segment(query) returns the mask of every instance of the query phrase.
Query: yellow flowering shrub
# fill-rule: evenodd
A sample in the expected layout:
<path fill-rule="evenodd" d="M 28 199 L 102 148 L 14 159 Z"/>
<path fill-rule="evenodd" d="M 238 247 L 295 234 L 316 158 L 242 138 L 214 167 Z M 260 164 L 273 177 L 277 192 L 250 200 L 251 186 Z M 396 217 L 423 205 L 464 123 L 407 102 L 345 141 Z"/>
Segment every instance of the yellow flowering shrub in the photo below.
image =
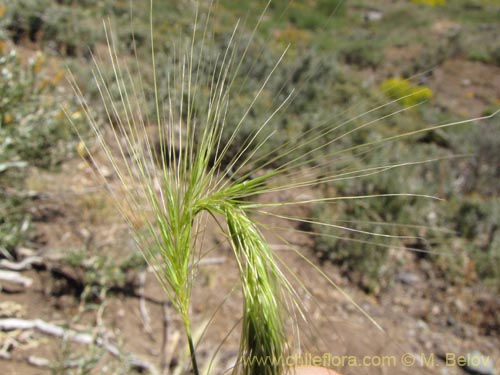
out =
<path fill-rule="evenodd" d="M 3 55 L 5 48 L 5 34 L 1 28 L 0 29 L 0 55 Z M 2 19 L 5 14 L 7 8 L 5 4 L 1 5 L 0 6 L 0 20 Z"/>
<path fill-rule="evenodd" d="M 410 0 L 414 3 L 422 4 L 434 7 L 435 6 L 442 6 L 446 5 L 446 0 Z"/>
<path fill-rule="evenodd" d="M 382 83 L 380 86 L 381 90 L 384 91 L 385 95 L 394 100 L 400 99 L 401 104 L 405 106 L 411 106 L 432 98 L 433 94 L 432 90 L 428 87 L 424 85 L 415 85 L 406 79 L 398 78 L 390 78 Z"/>

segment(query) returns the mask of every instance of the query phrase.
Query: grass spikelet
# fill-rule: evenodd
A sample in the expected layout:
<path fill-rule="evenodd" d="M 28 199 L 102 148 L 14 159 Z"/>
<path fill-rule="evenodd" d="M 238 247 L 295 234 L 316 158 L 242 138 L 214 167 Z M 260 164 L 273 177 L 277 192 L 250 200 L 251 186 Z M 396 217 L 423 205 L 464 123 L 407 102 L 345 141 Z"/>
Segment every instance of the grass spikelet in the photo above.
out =
<path fill-rule="evenodd" d="M 230 206 L 225 208 L 225 215 L 232 245 L 239 265 L 245 303 L 243 313 L 243 328 L 240 354 L 243 365 L 243 373 L 255 375 L 280 374 L 284 369 L 282 359 L 286 345 L 281 303 L 279 297 L 281 274 L 270 248 L 252 221 L 238 208 Z"/>

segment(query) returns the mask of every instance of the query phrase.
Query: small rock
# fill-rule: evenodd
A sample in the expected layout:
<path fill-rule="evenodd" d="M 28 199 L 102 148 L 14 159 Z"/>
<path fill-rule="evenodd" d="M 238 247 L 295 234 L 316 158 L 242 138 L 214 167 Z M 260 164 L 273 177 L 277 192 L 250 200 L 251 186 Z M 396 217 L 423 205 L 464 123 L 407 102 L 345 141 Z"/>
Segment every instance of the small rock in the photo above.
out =
<path fill-rule="evenodd" d="M 431 225 L 435 225 L 437 224 L 438 216 L 436 212 L 435 211 L 431 211 L 427 214 L 426 218 L 429 224 Z"/>
<path fill-rule="evenodd" d="M 465 356 L 466 360 L 465 366 L 463 366 L 464 370 L 471 374 L 488 375 L 495 375 L 497 374 L 495 370 L 493 362 L 490 356 L 484 356 L 481 352 L 477 351 L 472 351 L 474 352 L 469 353 Z"/>
<path fill-rule="evenodd" d="M 405 307 L 407 308 L 411 305 L 411 301 L 412 302 L 410 298 L 403 296 L 397 296 L 399 297 L 395 297 L 393 303 L 399 306 Z"/>
<path fill-rule="evenodd" d="M 456 321 L 452 316 L 448 316 L 447 319 L 447 325 L 451 327 L 456 325 Z"/>
<path fill-rule="evenodd" d="M 102 177 L 107 178 L 111 177 L 113 174 L 113 173 L 110 169 L 105 166 L 100 166 L 100 168 L 98 168 L 98 171 Z"/>
<path fill-rule="evenodd" d="M 433 305 L 431 311 L 432 315 L 437 316 L 439 316 L 441 313 L 441 309 L 439 305 Z"/>
<path fill-rule="evenodd" d="M 453 301 L 453 303 L 458 312 L 463 314 L 469 311 L 469 309 L 467 306 L 461 299 L 457 298 Z"/>
<path fill-rule="evenodd" d="M 462 83 L 462 86 L 466 87 L 470 86 L 472 82 L 471 81 L 470 79 L 463 79 L 461 83 Z"/>
<path fill-rule="evenodd" d="M 397 277 L 397 280 L 402 283 L 408 285 L 413 285 L 417 284 L 420 280 L 420 278 L 416 274 L 408 272 L 400 272 Z"/>
<path fill-rule="evenodd" d="M 365 22 L 369 22 L 380 21 L 383 17 L 383 12 L 379 10 L 369 10 L 363 14 L 363 19 Z"/>
<path fill-rule="evenodd" d="M 416 323 L 416 327 L 420 330 L 425 331 L 429 330 L 429 327 L 427 323 L 422 320 L 418 320 Z"/>

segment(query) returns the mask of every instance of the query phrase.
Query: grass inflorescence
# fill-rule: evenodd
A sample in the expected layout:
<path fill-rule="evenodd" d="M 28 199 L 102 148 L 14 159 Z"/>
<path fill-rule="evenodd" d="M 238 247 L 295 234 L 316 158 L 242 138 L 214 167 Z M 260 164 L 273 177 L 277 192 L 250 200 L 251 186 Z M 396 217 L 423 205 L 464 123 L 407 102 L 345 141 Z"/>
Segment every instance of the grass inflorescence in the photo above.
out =
<path fill-rule="evenodd" d="M 94 78 L 105 108 L 107 127 L 96 118 L 92 106 L 83 100 L 83 107 L 101 151 L 96 153 L 88 146 L 89 162 L 97 167 L 103 154 L 115 171 L 120 183 L 120 191 L 109 185 L 118 207 L 133 230 L 138 244 L 183 323 L 191 357 L 193 372 L 198 375 L 200 371 L 193 334 L 191 306 L 198 261 L 207 253 L 202 244 L 208 219 L 217 222 L 231 246 L 238 268 L 243 299 L 239 359 L 233 371 L 249 375 L 277 375 L 285 372 L 284 355 L 291 350 L 287 329 L 287 316 L 295 316 L 291 310 L 297 309 L 304 316 L 294 288 L 282 269 L 280 260 L 263 235 L 259 214 L 300 223 L 362 235 L 365 245 L 387 247 L 386 239 L 421 239 L 413 233 L 394 233 L 364 228 L 363 223 L 329 222 L 320 217 L 305 218 L 287 213 L 277 213 L 272 209 L 294 206 L 334 205 L 339 202 L 402 199 L 436 199 L 433 195 L 416 192 L 368 191 L 350 195 L 333 194 L 317 197 L 304 197 L 294 193 L 298 190 L 376 176 L 391 170 L 435 162 L 435 156 L 407 161 L 385 160 L 376 165 L 349 165 L 350 157 L 355 154 L 360 160 L 401 139 L 473 121 L 469 120 L 428 126 L 373 138 L 367 136 L 358 142 L 345 142 L 348 137 L 354 138 L 381 121 L 390 120 L 398 114 L 409 110 L 431 97 L 415 88 L 398 95 L 385 86 L 393 100 L 344 121 L 334 117 L 303 130 L 298 141 L 278 137 L 280 115 L 302 97 L 300 85 L 293 89 L 294 77 L 286 78 L 270 108 L 263 97 L 288 50 L 286 46 L 264 75 L 260 86 L 253 88 L 253 95 L 236 121 L 231 118 L 233 101 L 237 100 L 246 80 L 241 81 L 241 69 L 245 64 L 255 33 L 267 13 L 264 8 L 251 35 L 245 39 L 240 32 L 240 25 L 236 24 L 222 51 L 214 56 L 211 47 L 214 37 L 210 29 L 212 3 L 207 9 L 197 5 L 191 39 L 171 49 L 167 70 L 156 61 L 153 20 L 154 8 L 151 1 L 151 77 L 140 76 L 144 69 L 138 62 L 135 44 L 132 52 L 137 65 L 127 63 L 119 57 L 117 44 L 109 24 L 105 24 L 111 79 L 103 68 L 104 64 L 94 55 Z M 265 108 L 267 113 L 257 127 L 248 130 L 246 125 L 256 108 Z M 263 202 L 258 199 L 262 194 L 291 192 L 289 198 L 274 202 Z M 303 258 L 323 276 L 329 278 L 302 254 Z M 73 86 L 80 97 L 85 97 L 73 79 Z M 210 55 L 214 66 L 207 66 L 206 59 Z M 246 361 L 245 358 L 259 358 L 263 361 Z M 315 79 L 313 74 L 304 79 Z M 151 97 L 154 104 L 150 113 Z"/>
<path fill-rule="evenodd" d="M 112 145 L 92 116 L 90 107 L 85 106 L 85 111 L 102 148 L 118 175 L 125 192 L 125 196 L 117 195 L 117 203 L 135 231 L 137 241 L 147 260 L 155 269 L 158 278 L 184 325 L 192 360 L 193 372 L 199 373 L 192 333 L 190 309 L 196 262 L 203 255 L 196 252 L 196 244 L 205 213 L 222 216 L 227 224 L 227 231 L 239 268 L 244 301 L 242 327 L 241 355 L 247 357 L 280 358 L 286 346 L 280 294 L 287 285 L 277 266 L 273 253 L 255 224 L 249 217 L 240 202 L 245 198 L 266 190 L 265 183 L 274 173 L 248 181 L 227 182 L 228 178 L 222 170 L 221 163 L 228 148 L 221 141 L 230 94 L 225 82 L 232 78 L 231 71 L 236 63 L 232 44 L 226 51 L 220 70 L 214 70 L 210 82 L 200 82 L 198 76 L 200 61 L 195 61 L 193 50 L 196 37 L 195 33 L 188 53 L 182 56 L 181 70 L 170 77 L 172 87 L 176 86 L 185 100 L 176 108 L 159 101 L 153 50 L 153 78 L 156 100 L 156 117 L 151 121 L 156 122 L 159 141 L 159 150 L 155 149 L 148 138 L 143 138 L 147 123 L 140 116 L 142 88 L 137 89 L 131 75 L 118 59 L 112 35 L 108 33 L 109 56 L 114 73 L 118 105 L 97 63 L 95 77 L 110 121 L 116 122 L 112 135 L 117 144 Z M 278 361 L 272 365 L 242 364 L 245 374 L 280 374 L 284 365 Z M 199 113 L 195 113 L 194 104 L 201 87 L 211 87 L 211 92 L 203 123 L 198 124 Z M 201 137 L 196 137 L 197 127 L 201 128 Z M 242 155 L 237 155 L 231 163 L 235 164 Z M 133 225 L 138 222 L 145 223 L 141 228 Z"/>

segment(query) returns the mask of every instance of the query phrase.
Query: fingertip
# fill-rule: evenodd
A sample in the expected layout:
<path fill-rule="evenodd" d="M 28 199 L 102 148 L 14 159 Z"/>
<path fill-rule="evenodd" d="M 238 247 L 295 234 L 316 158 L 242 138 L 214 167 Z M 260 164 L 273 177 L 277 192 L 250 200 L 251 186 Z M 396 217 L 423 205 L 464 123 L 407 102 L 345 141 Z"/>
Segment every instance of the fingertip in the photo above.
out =
<path fill-rule="evenodd" d="M 297 375 L 340 375 L 340 374 L 333 370 L 321 367 L 309 366 L 300 366 L 293 369 L 292 370 L 290 374 Z"/>

